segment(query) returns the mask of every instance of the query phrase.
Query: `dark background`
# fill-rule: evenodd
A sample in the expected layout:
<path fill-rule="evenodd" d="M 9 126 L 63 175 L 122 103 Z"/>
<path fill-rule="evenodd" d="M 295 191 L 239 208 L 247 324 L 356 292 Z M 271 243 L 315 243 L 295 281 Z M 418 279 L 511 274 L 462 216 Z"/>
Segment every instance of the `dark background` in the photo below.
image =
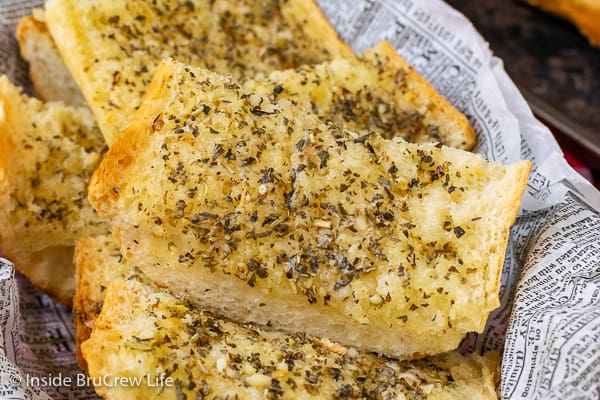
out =
<path fill-rule="evenodd" d="M 588 41 L 571 23 L 533 7 L 520 0 L 445 0 L 451 5 L 466 15 L 489 43 L 492 51 L 504 61 L 505 69 L 518 86 L 537 116 L 551 128 L 560 144 L 567 153 L 567 158 L 576 167 L 584 164 L 592 171 L 597 187 L 600 182 L 600 48 L 591 47 Z"/>

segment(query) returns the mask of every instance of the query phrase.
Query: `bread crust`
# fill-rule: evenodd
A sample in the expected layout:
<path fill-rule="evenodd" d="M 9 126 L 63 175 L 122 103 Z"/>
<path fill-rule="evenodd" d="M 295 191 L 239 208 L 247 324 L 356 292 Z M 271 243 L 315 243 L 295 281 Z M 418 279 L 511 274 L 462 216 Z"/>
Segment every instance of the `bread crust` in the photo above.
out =
<path fill-rule="evenodd" d="M 538 7 L 567 19 L 573 23 L 580 30 L 583 35 L 587 37 L 591 45 L 598 47 L 600 44 L 600 3 L 594 0 L 526 0 L 532 5 Z"/>
<path fill-rule="evenodd" d="M 77 361 L 82 369 L 87 372 L 87 365 L 81 353 L 81 344 L 89 338 L 95 321 L 99 315 L 103 305 L 106 290 L 113 281 L 125 278 L 132 274 L 134 269 L 125 263 L 116 240 L 109 234 L 81 239 L 76 242 L 74 257 L 74 261 L 76 269 L 76 283 L 75 294 L 73 298 L 73 308 L 74 324 L 76 335 L 75 341 Z"/>
<path fill-rule="evenodd" d="M 141 106 L 133 116 L 127 127 L 114 145 L 110 147 L 103 161 L 95 171 L 91 178 L 89 187 L 95 189 L 89 190 L 88 197 L 95 208 L 108 216 L 115 216 L 104 206 L 117 198 L 122 184 L 122 172 L 132 165 L 138 150 L 153 133 L 153 125 L 159 121 L 160 112 L 155 111 L 164 109 L 168 98 L 168 71 L 169 59 L 160 63 L 154 78 L 148 86 Z M 150 118 L 153 122 L 149 123 Z"/>
<path fill-rule="evenodd" d="M 329 22 L 315 0 L 288 0 L 286 6 L 282 10 L 287 18 L 297 24 L 298 31 L 302 32 L 308 36 L 314 41 L 323 45 L 328 54 L 324 59 L 333 59 L 339 57 L 345 57 L 353 55 L 354 53 L 350 46 L 342 40 L 338 33 Z"/>
<path fill-rule="evenodd" d="M 101 277 L 101 275 L 96 273 L 95 268 L 99 265 L 108 265 L 108 263 L 98 259 L 96 256 L 96 249 L 92 244 L 94 239 L 79 239 L 76 244 L 74 253 L 75 275 L 75 280 L 76 284 L 73 299 L 73 321 L 75 332 L 75 344 L 77 361 L 80 367 L 87 373 L 87 365 L 81 351 L 81 344 L 88 339 L 92 331 L 93 323 L 100 313 L 102 302 L 95 301 L 93 284 L 99 286 L 105 282 L 99 282 L 96 276 Z"/>
<path fill-rule="evenodd" d="M 372 50 L 367 50 L 362 56 L 368 59 L 372 59 L 373 55 L 378 53 L 387 57 L 390 63 L 394 65 L 399 70 L 405 70 L 407 75 L 406 80 L 407 84 L 412 91 L 419 94 L 419 98 L 426 99 L 429 110 L 434 107 L 437 112 L 432 119 L 436 125 L 443 126 L 450 132 L 457 132 L 455 137 L 449 136 L 444 138 L 444 144 L 453 147 L 468 150 L 472 150 L 476 143 L 475 133 L 471 125 L 464 114 L 459 111 L 422 76 L 398 53 L 388 41 L 382 41 L 375 46 Z"/>

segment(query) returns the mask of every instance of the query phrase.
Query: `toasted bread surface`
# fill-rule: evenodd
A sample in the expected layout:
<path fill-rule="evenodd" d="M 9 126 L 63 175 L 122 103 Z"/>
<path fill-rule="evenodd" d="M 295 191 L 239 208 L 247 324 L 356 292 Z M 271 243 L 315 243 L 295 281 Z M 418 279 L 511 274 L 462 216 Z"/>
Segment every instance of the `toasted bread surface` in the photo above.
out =
<path fill-rule="evenodd" d="M 0 247 L 5 256 L 15 263 L 16 268 L 25 275 L 39 288 L 66 304 L 70 304 L 74 289 L 74 268 L 72 260 L 74 241 L 78 238 L 106 232 L 107 225 L 101 221 L 87 200 L 87 185 L 106 148 L 104 142 L 91 113 L 86 108 L 72 108 L 60 103 L 45 103 L 24 95 L 4 77 L 0 77 L 0 220 L 3 227 L 0 233 Z"/>
<path fill-rule="evenodd" d="M 290 399 L 356 398 L 445 399 L 497 399 L 494 386 L 498 365 L 495 355 L 465 357 L 455 352 L 413 362 L 391 360 L 302 334 L 289 335 L 252 325 L 238 324 L 198 308 L 136 278 L 114 282 L 107 290 L 101 315 L 96 322 L 90 339 L 83 344 L 82 349 L 98 393 L 108 399 L 115 399 L 230 398 L 257 399 L 269 398 Z M 140 380 L 136 385 L 101 384 L 101 379 L 106 376 Z"/>
<path fill-rule="evenodd" d="M 389 42 L 383 41 L 373 48 L 363 53 L 362 57 L 349 56 L 316 65 L 305 65 L 294 70 L 278 71 L 245 80 L 243 85 L 245 89 L 253 91 L 272 100 L 287 99 L 344 129 L 348 129 L 361 134 L 375 132 L 386 138 L 400 137 L 408 141 L 421 143 L 438 142 L 453 147 L 469 150 L 475 145 L 475 136 L 472 128 L 465 116 L 455 108 L 442 96 L 407 62 L 395 51 Z"/>
<path fill-rule="evenodd" d="M 487 162 L 481 156 L 437 145 L 416 145 L 371 134 L 361 135 L 322 123 L 316 116 L 284 99 L 276 103 L 246 90 L 225 77 L 166 60 L 159 68 L 145 100 L 122 137 L 110 150 L 90 182 L 90 201 L 120 236 L 123 253 L 159 284 L 234 319 L 269 324 L 291 332 L 301 330 L 347 344 L 397 357 L 412 358 L 454 349 L 467 332 L 482 331 L 489 313 L 498 306 L 499 278 L 511 226 L 518 210 L 531 163 L 522 161 L 509 166 Z"/>
<path fill-rule="evenodd" d="M 160 1 L 135 0 L 125 3 L 118 1 L 76 0 L 51 0 L 46 3 L 46 18 L 48 25 L 68 68 L 72 73 L 94 113 L 107 142 L 111 144 L 126 126 L 132 113 L 137 109 L 159 62 L 168 57 L 240 78 L 262 72 L 295 67 L 305 64 L 317 63 L 352 52 L 328 24 L 314 1 L 298 0 L 277 1 L 265 0 L 244 0 L 233 2 L 224 0 Z"/>

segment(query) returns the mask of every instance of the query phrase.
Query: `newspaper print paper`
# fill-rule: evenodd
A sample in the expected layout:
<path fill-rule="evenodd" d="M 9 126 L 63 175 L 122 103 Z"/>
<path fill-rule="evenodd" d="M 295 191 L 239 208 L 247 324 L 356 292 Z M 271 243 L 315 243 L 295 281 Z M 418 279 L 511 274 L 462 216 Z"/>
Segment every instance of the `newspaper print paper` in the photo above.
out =
<path fill-rule="evenodd" d="M 503 351 L 501 399 L 600 399 L 600 194 L 568 166 L 549 131 L 534 118 L 528 106 L 504 70 L 502 61 L 494 57 L 484 41 L 465 18 L 440 0 L 319 0 L 320 7 L 343 37 L 358 53 L 384 39 L 388 40 L 455 105 L 468 116 L 477 133 L 479 143 L 476 151 L 490 159 L 507 163 L 523 158 L 532 160 L 535 165 L 523 201 L 523 206 L 512 232 L 503 272 L 501 290 L 502 306 L 491 315 L 485 334 L 469 336 L 462 345 L 464 350 L 480 351 L 492 349 Z M 69 311 L 36 292 L 22 277 L 15 279 L 11 264 L 2 261 L 0 270 L 0 398 L 23 399 L 96 399 L 93 390 L 76 380 L 81 374 L 74 360 L 73 331 Z M 0 72 L 28 88 L 25 65 L 18 56 L 13 34 L 18 19 L 42 2 L 0 0 Z M 71 386 L 26 387 L 27 378 L 58 375 L 71 378 Z"/>

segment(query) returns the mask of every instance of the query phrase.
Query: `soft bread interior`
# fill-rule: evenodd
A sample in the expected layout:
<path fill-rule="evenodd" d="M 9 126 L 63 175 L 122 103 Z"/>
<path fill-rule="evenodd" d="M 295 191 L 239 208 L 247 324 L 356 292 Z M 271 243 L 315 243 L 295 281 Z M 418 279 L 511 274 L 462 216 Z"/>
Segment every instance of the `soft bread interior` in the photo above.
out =
<path fill-rule="evenodd" d="M 16 31 L 16 37 L 18 41 L 22 57 L 29 63 L 29 74 L 34 87 L 35 94 L 44 101 L 61 101 L 68 105 L 75 106 L 83 106 L 85 102 L 82 94 L 70 73 L 66 67 L 43 19 L 43 14 L 41 10 L 34 10 L 34 15 L 26 16 L 20 21 Z"/>

